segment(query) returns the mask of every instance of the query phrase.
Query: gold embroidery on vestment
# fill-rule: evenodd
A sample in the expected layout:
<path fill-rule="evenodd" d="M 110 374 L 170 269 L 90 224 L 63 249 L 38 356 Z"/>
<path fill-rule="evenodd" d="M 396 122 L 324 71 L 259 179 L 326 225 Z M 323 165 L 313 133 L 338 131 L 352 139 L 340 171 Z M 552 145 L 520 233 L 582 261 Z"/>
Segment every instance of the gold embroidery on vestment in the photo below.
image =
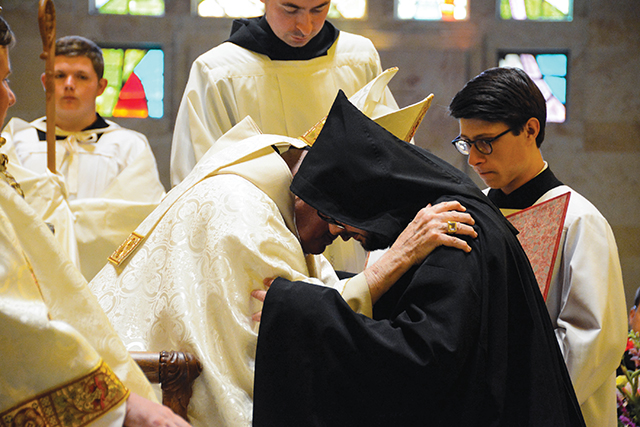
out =
<path fill-rule="evenodd" d="M 83 377 L 30 399 L 0 414 L 0 427 L 22 427 L 27 426 L 50 427 L 83 427 L 106 413 L 129 396 L 129 392 L 107 365 L 101 360 L 96 368 Z"/>
<path fill-rule="evenodd" d="M 145 237 L 141 235 L 134 232 L 132 232 L 128 238 L 118 247 L 108 259 L 114 265 L 118 266 L 132 253 L 142 240 Z"/>
<path fill-rule="evenodd" d="M 0 153 L 0 172 L 9 185 L 17 191 L 20 196 L 24 198 L 24 193 L 19 184 L 12 175 L 8 172 L 7 168 L 8 162 L 8 158 L 5 153 Z M 0 148 L 6 143 L 6 139 L 4 137 L 0 137 Z"/>

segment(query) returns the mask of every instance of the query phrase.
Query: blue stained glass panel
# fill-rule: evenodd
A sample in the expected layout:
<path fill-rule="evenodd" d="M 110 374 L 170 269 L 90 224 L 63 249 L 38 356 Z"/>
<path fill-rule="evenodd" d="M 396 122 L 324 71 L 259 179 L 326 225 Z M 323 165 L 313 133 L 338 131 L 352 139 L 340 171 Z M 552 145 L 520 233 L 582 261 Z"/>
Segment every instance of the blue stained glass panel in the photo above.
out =
<path fill-rule="evenodd" d="M 134 69 L 134 71 L 140 79 L 145 90 L 149 111 L 149 117 L 156 118 L 161 118 L 163 114 L 164 80 L 163 70 L 164 68 L 164 54 L 162 50 L 158 49 L 151 49 L 147 53 Z"/>
<path fill-rule="evenodd" d="M 545 75 L 543 79 L 547 83 L 553 94 L 561 103 L 566 104 L 566 80 L 565 78 L 548 75 Z"/>
<path fill-rule="evenodd" d="M 543 75 L 566 76 L 567 68 L 567 59 L 566 55 L 558 54 L 540 54 L 536 56 L 536 60 L 538 64 Z"/>

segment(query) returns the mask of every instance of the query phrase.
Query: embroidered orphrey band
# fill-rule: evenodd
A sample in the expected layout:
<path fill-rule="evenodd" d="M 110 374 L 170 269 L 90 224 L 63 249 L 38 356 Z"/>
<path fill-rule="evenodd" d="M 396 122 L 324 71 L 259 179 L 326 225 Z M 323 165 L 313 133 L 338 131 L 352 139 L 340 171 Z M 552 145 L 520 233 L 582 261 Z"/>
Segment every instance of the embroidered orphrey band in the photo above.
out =
<path fill-rule="evenodd" d="M 89 374 L 79 379 L 60 387 L 42 394 L 0 414 L 0 427 L 25 427 L 29 426 L 50 427 L 83 427 L 104 414 L 128 397 L 129 392 L 107 365 L 101 360 L 98 366 Z"/>
<path fill-rule="evenodd" d="M 112 263 L 116 266 L 119 266 L 134 250 L 137 247 L 144 237 L 142 235 L 132 232 L 128 238 L 118 247 L 108 259 Z"/>
<path fill-rule="evenodd" d="M 19 195 L 24 198 L 24 194 L 20 186 L 13 176 L 7 171 L 8 158 L 5 153 L 0 153 L 0 173 L 4 178 L 7 183 L 18 192 Z M 6 139 L 4 137 L 0 137 L 0 148 L 6 143 Z"/>

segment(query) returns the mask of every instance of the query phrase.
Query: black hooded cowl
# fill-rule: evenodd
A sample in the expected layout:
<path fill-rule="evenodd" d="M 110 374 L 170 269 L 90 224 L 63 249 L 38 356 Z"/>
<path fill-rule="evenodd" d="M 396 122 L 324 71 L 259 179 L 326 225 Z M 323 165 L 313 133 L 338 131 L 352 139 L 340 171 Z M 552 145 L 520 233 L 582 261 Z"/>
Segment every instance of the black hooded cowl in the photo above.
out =
<path fill-rule="evenodd" d="M 258 339 L 254 393 L 254 426 L 531 426 L 548 427 L 584 426 L 584 421 L 533 272 L 510 224 L 465 174 L 428 152 L 396 138 L 359 112 L 339 93 L 323 129 L 292 182 L 292 191 L 321 212 L 355 227 L 396 237 L 422 206 L 458 199 L 476 221 L 477 239 L 467 239 L 473 250 L 469 253 L 447 247 L 437 248 L 419 265 L 411 269 L 375 304 L 373 319 L 354 313 L 334 289 L 277 278 L 266 295 Z"/>
<path fill-rule="evenodd" d="M 276 36 L 263 15 L 262 17 L 237 19 L 233 21 L 230 37 L 227 41 L 254 52 L 268 56 L 272 60 L 308 60 L 325 55 L 339 36 L 339 30 L 326 20 L 320 32 L 303 47 L 294 47 L 290 46 Z"/>

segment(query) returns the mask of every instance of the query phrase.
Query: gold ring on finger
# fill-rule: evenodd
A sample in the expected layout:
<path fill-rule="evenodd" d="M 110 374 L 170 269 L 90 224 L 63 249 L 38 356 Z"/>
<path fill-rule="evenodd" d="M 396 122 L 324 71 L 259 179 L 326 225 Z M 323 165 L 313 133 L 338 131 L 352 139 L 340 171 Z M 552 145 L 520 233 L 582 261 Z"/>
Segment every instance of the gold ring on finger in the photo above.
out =
<path fill-rule="evenodd" d="M 455 234 L 457 231 L 457 222 L 453 221 L 448 221 L 447 224 L 447 234 Z"/>

